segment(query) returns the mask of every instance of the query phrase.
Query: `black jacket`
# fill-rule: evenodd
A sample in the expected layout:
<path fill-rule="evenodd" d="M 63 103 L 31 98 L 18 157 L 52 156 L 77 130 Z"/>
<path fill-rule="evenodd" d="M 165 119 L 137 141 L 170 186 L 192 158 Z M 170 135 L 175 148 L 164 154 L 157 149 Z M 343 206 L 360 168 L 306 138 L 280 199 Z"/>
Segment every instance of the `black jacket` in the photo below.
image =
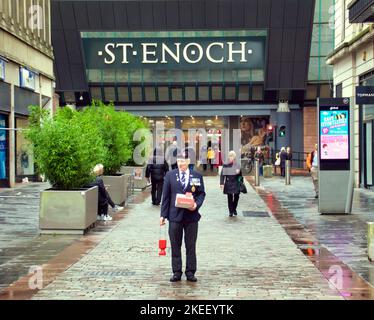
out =
<path fill-rule="evenodd" d="M 240 167 L 237 163 L 233 163 L 235 164 L 224 164 L 221 172 L 220 181 L 220 185 L 224 185 L 224 189 L 223 190 L 224 194 L 239 194 L 240 192 L 239 181 L 239 177 L 242 177 L 242 173 Z M 239 173 L 237 173 L 237 170 L 239 170 Z"/>
<path fill-rule="evenodd" d="M 286 160 L 292 160 L 292 153 L 282 152 L 281 152 L 280 156 L 281 162 L 280 166 L 281 168 L 285 168 Z"/>
<path fill-rule="evenodd" d="M 88 185 L 88 187 L 98 186 L 98 204 L 101 205 L 106 205 L 109 201 L 109 195 L 105 187 L 105 185 L 101 176 L 97 176 L 93 182 Z"/>
<path fill-rule="evenodd" d="M 154 156 L 150 163 L 147 165 L 146 172 L 146 178 L 151 178 L 152 181 L 162 181 L 167 172 L 168 172 L 169 168 L 168 164 L 163 157 L 159 156 Z"/>

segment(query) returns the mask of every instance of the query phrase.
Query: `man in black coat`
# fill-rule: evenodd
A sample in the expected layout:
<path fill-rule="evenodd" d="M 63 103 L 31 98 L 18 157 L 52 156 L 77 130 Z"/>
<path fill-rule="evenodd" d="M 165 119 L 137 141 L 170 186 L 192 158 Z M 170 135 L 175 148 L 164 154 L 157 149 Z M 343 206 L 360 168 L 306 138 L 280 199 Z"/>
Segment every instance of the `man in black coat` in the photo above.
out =
<path fill-rule="evenodd" d="M 203 179 L 202 175 L 195 171 L 188 170 L 189 159 L 185 159 L 185 154 L 177 156 L 178 169 L 170 171 L 166 174 L 163 189 L 164 190 L 161 209 L 160 225 L 164 225 L 166 218 L 169 222 L 169 234 L 172 252 L 172 267 L 173 275 L 170 279 L 171 282 L 181 281 L 182 272 L 182 261 L 181 250 L 183 234 L 184 233 L 185 244 L 186 248 L 186 268 L 185 273 L 188 281 L 195 282 L 197 281 L 195 274 L 197 268 L 196 255 L 196 245 L 198 230 L 198 222 L 201 217 L 199 210 L 203 203 L 205 198 L 205 192 Z M 177 194 L 186 194 L 187 192 L 192 193 L 194 200 L 194 204 L 188 209 L 177 207 L 175 205 Z"/>
<path fill-rule="evenodd" d="M 152 205 L 160 205 L 162 195 L 164 179 L 165 175 L 169 170 L 168 164 L 162 155 L 162 151 L 159 149 L 155 149 L 154 155 L 147 166 L 146 171 L 146 179 L 151 180 L 152 188 L 151 195 L 152 193 Z"/>

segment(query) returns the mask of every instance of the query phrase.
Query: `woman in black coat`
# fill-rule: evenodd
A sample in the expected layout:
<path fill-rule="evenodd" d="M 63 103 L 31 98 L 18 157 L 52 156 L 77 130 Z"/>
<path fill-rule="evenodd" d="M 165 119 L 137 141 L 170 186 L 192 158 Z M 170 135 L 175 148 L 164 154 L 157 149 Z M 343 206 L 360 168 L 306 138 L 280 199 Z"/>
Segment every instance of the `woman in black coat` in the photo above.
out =
<path fill-rule="evenodd" d="M 230 151 L 228 155 L 228 163 L 224 164 L 221 172 L 220 181 L 221 189 L 223 189 L 223 193 L 227 195 L 229 212 L 229 216 L 237 215 L 237 207 L 239 199 L 240 192 L 240 188 L 239 179 L 242 178 L 242 174 L 240 166 L 236 161 L 236 154 L 234 151 Z"/>

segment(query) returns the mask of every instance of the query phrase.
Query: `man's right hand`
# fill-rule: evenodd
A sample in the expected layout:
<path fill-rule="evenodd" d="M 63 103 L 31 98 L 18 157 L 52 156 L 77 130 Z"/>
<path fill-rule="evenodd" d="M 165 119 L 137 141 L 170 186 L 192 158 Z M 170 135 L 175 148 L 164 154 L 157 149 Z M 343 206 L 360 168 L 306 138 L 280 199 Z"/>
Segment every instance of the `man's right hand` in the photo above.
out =
<path fill-rule="evenodd" d="M 165 225 L 165 220 L 167 220 L 163 217 L 160 217 L 160 226 Z"/>

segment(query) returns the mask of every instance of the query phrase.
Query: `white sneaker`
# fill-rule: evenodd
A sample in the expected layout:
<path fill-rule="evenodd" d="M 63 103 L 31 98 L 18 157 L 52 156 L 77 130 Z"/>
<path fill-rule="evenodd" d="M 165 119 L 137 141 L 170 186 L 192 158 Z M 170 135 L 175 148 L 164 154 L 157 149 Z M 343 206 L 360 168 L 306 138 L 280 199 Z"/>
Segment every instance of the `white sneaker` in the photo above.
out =
<path fill-rule="evenodd" d="M 114 210 L 113 208 L 114 212 L 122 211 L 124 208 L 124 207 L 116 205 L 115 204 Z"/>
<path fill-rule="evenodd" d="M 113 220 L 111 216 L 107 215 L 109 216 L 104 216 L 103 220 L 106 221 L 112 221 Z"/>
<path fill-rule="evenodd" d="M 97 215 L 97 221 L 102 221 L 104 217 L 103 215 Z"/>

